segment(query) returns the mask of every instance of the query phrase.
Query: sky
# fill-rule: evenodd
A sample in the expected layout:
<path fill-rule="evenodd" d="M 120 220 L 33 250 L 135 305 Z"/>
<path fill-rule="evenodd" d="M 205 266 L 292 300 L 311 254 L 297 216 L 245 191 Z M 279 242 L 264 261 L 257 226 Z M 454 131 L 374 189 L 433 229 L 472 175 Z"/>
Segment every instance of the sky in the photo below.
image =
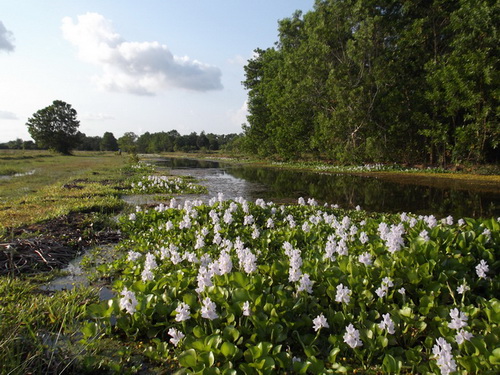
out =
<path fill-rule="evenodd" d="M 126 132 L 138 134 L 175 130 L 182 134 L 202 131 L 218 134 L 240 133 L 247 114 L 247 93 L 241 83 L 245 79 L 244 66 L 252 56 L 255 49 L 273 47 L 278 39 L 278 20 L 292 16 L 297 9 L 306 12 L 313 8 L 314 0 L 46 0 L 27 0 L 5 1 L 0 2 L 0 143 L 17 139 L 31 140 L 25 123 L 35 112 L 52 104 L 53 100 L 61 100 L 71 105 L 77 112 L 81 132 L 89 136 L 101 136 L 109 130 L 118 138 Z"/>

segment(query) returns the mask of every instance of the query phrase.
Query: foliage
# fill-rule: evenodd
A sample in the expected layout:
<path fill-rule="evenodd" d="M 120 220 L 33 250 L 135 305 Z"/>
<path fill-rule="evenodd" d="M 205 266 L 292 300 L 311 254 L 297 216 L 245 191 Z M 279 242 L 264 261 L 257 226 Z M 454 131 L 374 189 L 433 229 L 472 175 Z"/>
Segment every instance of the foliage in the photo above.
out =
<path fill-rule="evenodd" d="M 79 122 L 77 119 L 77 112 L 71 106 L 71 105 L 59 100 L 55 100 L 51 105 L 40 110 L 33 114 L 33 117 L 29 118 L 27 122 L 28 130 L 31 136 L 40 147 L 46 147 L 57 152 L 68 155 L 71 151 L 79 143 L 79 136 L 78 132 Z"/>
<path fill-rule="evenodd" d="M 498 338 L 500 334 L 499 263 L 496 250 L 500 244 L 500 221 L 493 219 L 478 220 L 446 218 L 439 220 L 432 216 L 391 215 L 370 215 L 362 211 L 347 211 L 318 206 L 313 199 L 299 201 L 299 205 L 278 206 L 260 199 L 254 203 L 243 200 L 227 201 L 220 196 L 207 203 L 189 201 L 137 211 L 120 219 L 125 239 L 121 246 L 128 251 L 122 258 L 101 268 L 104 275 L 118 275 L 113 287 L 119 295 L 88 309 L 93 319 L 83 330 L 89 344 L 97 333 L 104 331 L 144 342 L 144 354 L 156 361 L 178 360 L 182 373 L 224 374 L 319 373 L 351 372 L 357 370 L 391 373 L 444 373 L 447 366 L 472 373 L 494 373 L 499 366 Z"/>
<path fill-rule="evenodd" d="M 279 22 L 279 40 L 273 48 L 255 50 L 255 55 L 245 67 L 249 114 L 243 144 L 248 152 L 268 156 L 275 155 L 284 159 L 297 159 L 306 154 L 323 155 L 330 159 L 350 163 L 393 161 L 417 163 L 428 162 L 444 166 L 450 162 L 498 162 L 500 156 L 498 148 L 500 63 L 498 28 L 500 21 L 500 7 L 496 1 L 452 0 L 421 2 L 369 0 L 356 1 L 316 0 L 314 10 L 304 14 L 297 12 Z"/>
<path fill-rule="evenodd" d="M 100 143 L 100 150 L 105 151 L 118 151 L 118 144 L 116 139 L 113 134 L 113 133 L 109 132 L 105 132 Z"/>

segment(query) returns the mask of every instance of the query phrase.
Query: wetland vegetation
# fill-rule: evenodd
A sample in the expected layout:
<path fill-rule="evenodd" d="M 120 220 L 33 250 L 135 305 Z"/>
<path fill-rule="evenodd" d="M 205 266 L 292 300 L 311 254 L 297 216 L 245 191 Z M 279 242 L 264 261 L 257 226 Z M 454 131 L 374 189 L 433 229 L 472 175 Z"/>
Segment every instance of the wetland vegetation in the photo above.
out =
<path fill-rule="evenodd" d="M 0 181 L 2 227 L 0 247 L 4 272 L 0 277 L 0 356 L 4 373 L 224 373 L 316 373 L 355 372 L 368 374 L 441 372 L 447 365 L 468 372 L 494 373 L 500 364 L 498 347 L 500 311 L 497 251 L 500 241 L 498 218 L 436 217 L 432 215 L 388 214 L 320 205 L 312 198 L 279 204 L 259 200 L 228 200 L 216 195 L 208 202 L 169 199 L 181 193 L 207 193 L 194 179 L 170 175 L 132 158 L 111 153 L 77 153 L 73 156 L 61 156 L 39 151 L 2 152 L 0 159 L 15 172 Z M 91 284 L 68 290 L 52 291 L 41 287 L 68 271 L 61 271 L 71 258 L 92 248 L 79 265 L 90 275 Z M 119 197 L 140 192 L 151 194 L 163 203 L 130 208 Z M 102 302 L 99 295 L 104 284 L 115 292 Z M 113 244 L 111 253 L 102 251 L 103 244 Z"/>

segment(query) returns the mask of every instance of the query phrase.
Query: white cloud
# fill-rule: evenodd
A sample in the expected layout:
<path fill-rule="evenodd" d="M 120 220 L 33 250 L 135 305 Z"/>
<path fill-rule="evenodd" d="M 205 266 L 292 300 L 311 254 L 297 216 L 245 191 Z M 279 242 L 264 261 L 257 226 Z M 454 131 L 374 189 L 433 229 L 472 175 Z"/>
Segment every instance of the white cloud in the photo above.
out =
<path fill-rule="evenodd" d="M 4 24 L 0 21 L 0 50 L 13 51 L 15 47 L 13 43 L 13 33 L 5 28 Z"/>
<path fill-rule="evenodd" d="M 112 120 L 115 118 L 113 116 L 101 113 L 84 113 L 82 116 L 82 120 L 93 121 Z"/>
<path fill-rule="evenodd" d="M 241 107 L 236 110 L 232 111 L 229 112 L 229 116 L 233 125 L 240 126 L 245 123 L 247 122 L 248 108 L 248 103 L 246 100 Z"/>
<path fill-rule="evenodd" d="M 0 119 L 2 119 L 13 120 L 18 119 L 17 115 L 11 112 L 7 111 L 0 110 Z"/>
<path fill-rule="evenodd" d="M 232 58 L 228 59 L 228 63 L 242 67 L 248 64 L 248 58 L 246 58 L 241 55 L 237 55 Z"/>
<path fill-rule="evenodd" d="M 88 13 L 77 17 L 76 23 L 69 17 L 65 17 L 62 21 L 62 30 L 65 38 L 78 48 L 79 57 L 83 60 L 97 65 L 102 68 L 102 74 L 94 78 L 94 82 L 105 90 L 125 92 L 141 95 L 154 95 L 162 90 L 170 88 L 180 88 L 198 91 L 205 91 L 222 89 L 220 69 L 186 57 L 181 57 L 173 55 L 166 45 L 155 42 L 130 42 L 125 40 L 118 34 L 114 32 L 112 23 L 101 15 L 96 13 Z"/>

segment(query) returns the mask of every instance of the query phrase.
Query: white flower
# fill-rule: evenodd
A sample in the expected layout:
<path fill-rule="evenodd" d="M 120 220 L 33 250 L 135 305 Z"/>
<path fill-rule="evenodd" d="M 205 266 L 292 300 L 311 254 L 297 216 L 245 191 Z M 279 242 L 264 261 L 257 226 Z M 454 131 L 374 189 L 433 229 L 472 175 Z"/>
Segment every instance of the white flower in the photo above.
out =
<path fill-rule="evenodd" d="M 203 300 L 203 305 L 201 309 L 201 316 L 204 318 L 211 320 L 218 318 L 218 314 L 216 312 L 216 305 L 213 301 L 212 303 L 211 299 L 208 297 Z"/>
<path fill-rule="evenodd" d="M 449 328 L 457 330 L 461 329 L 462 327 L 466 327 L 468 318 L 466 314 L 462 312 L 461 312 L 456 308 L 455 308 L 450 311 L 450 316 L 452 320 L 448 325 Z"/>
<path fill-rule="evenodd" d="M 390 253 L 395 253 L 393 252 L 399 251 L 404 244 L 404 241 L 403 236 L 405 233 L 404 227 L 402 223 L 401 223 L 396 226 L 392 225 L 390 230 L 386 235 L 386 244 Z"/>
<path fill-rule="evenodd" d="M 419 237 L 423 239 L 426 242 L 428 242 L 430 239 L 428 235 L 428 232 L 426 230 L 422 230 L 424 231 L 420 232 Z"/>
<path fill-rule="evenodd" d="M 349 345 L 353 349 L 359 346 L 362 346 L 363 344 L 359 336 L 360 335 L 358 330 L 354 328 L 353 324 L 349 324 L 346 328 L 346 332 L 343 337 L 345 343 Z"/>
<path fill-rule="evenodd" d="M 436 340 L 436 345 L 434 345 L 432 351 L 437 360 L 437 364 L 441 371 L 441 375 L 448 375 L 455 371 L 456 371 L 456 363 L 451 353 L 451 345 L 447 343 L 444 338 L 440 337 L 440 338 Z"/>
<path fill-rule="evenodd" d="M 251 314 L 250 305 L 249 301 L 245 301 L 243 305 L 242 312 L 243 315 L 246 316 L 250 316 Z"/>
<path fill-rule="evenodd" d="M 222 275 L 230 273 L 232 270 L 232 263 L 230 255 L 225 251 L 222 251 L 219 257 L 218 262 L 221 276 Z"/>
<path fill-rule="evenodd" d="M 365 266 L 369 266 L 373 264 L 372 257 L 371 253 L 365 252 L 358 257 L 359 262 L 365 265 Z"/>
<path fill-rule="evenodd" d="M 339 284 L 336 289 L 337 289 L 337 291 L 335 299 L 336 302 L 345 303 L 349 303 L 350 299 L 351 292 L 348 287 L 344 287 L 343 284 Z"/>
<path fill-rule="evenodd" d="M 175 319 L 177 322 L 181 322 L 190 319 L 190 306 L 183 302 L 181 302 L 175 310 L 177 313 Z"/>
<path fill-rule="evenodd" d="M 465 223 L 466 222 L 462 219 L 459 219 L 457 223 L 459 226 L 463 226 Z"/>
<path fill-rule="evenodd" d="M 400 294 L 405 295 L 406 291 L 404 287 L 401 287 L 398 291 Z"/>
<path fill-rule="evenodd" d="M 382 298 L 387 294 L 388 290 L 387 286 L 385 285 L 381 285 L 380 287 L 375 290 L 376 294 L 380 297 L 378 298 Z"/>
<path fill-rule="evenodd" d="M 463 284 L 458 286 L 457 289 L 456 289 L 459 294 L 464 294 L 465 292 L 470 290 L 470 287 L 466 284 L 465 280 Z"/>
<path fill-rule="evenodd" d="M 308 233 L 310 230 L 310 224 L 309 226 L 308 222 L 304 222 L 302 226 L 302 231 L 306 233 Z"/>
<path fill-rule="evenodd" d="M 382 315 L 383 319 L 379 324 L 379 328 L 383 330 L 385 329 L 390 334 L 395 334 L 394 323 L 392 320 L 389 313 Z"/>
<path fill-rule="evenodd" d="M 185 336 L 183 333 L 174 328 L 170 328 L 168 332 L 168 334 L 172 337 L 170 340 L 171 343 L 175 346 L 179 345 L 178 344 Z"/>
<path fill-rule="evenodd" d="M 244 225 L 250 225 L 254 223 L 254 217 L 251 215 L 246 215 L 244 218 Z"/>
<path fill-rule="evenodd" d="M 135 213 L 131 213 L 129 216 L 129 220 L 131 221 L 135 221 L 136 219 L 136 215 Z"/>
<path fill-rule="evenodd" d="M 141 274 L 141 277 L 143 281 L 149 281 L 154 279 L 154 275 L 152 271 L 156 268 L 157 268 L 157 265 L 154 254 L 148 253 L 145 260 L 144 268 Z"/>
<path fill-rule="evenodd" d="M 314 282 L 315 281 L 311 281 L 310 278 L 309 274 L 303 274 L 300 279 L 299 281 L 299 285 L 297 289 L 297 292 L 305 291 L 310 294 L 312 294 L 313 293 L 312 286 Z"/>
<path fill-rule="evenodd" d="M 457 333 L 455 337 L 456 342 L 460 345 L 461 344 L 465 341 L 469 341 L 473 336 L 470 332 L 463 330 L 465 329 L 460 329 Z"/>
<path fill-rule="evenodd" d="M 482 260 L 481 260 L 479 264 L 475 267 L 478 277 L 482 278 L 486 278 L 486 274 L 489 270 L 489 267 L 486 261 L 484 259 Z"/>
<path fill-rule="evenodd" d="M 361 232 L 359 239 L 362 244 L 366 244 L 369 240 L 368 236 L 365 232 Z"/>
<path fill-rule="evenodd" d="M 127 313 L 131 315 L 135 313 L 138 302 L 136 298 L 135 293 L 132 291 L 127 290 L 126 286 L 121 293 L 122 297 L 119 302 L 119 306 L 121 310 L 126 310 Z"/>
<path fill-rule="evenodd" d="M 298 204 L 300 205 L 304 205 L 306 204 L 304 198 L 302 197 L 301 196 L 298 200 Z"/>
<path fill-rule="evenodd" d="M 274 222 L 272 218 L 268 218 L 266 223 L 266 227 L 271 229 L 274 228 Z"/>
<path fill-rule="evenodd" d="M 313 327 L 315 331 L 317 331 L 322 328 L 329 328 L 329 326 L 327 321 L 323 314 L 319 314 L 314 320 L 313 318 Z"/>

